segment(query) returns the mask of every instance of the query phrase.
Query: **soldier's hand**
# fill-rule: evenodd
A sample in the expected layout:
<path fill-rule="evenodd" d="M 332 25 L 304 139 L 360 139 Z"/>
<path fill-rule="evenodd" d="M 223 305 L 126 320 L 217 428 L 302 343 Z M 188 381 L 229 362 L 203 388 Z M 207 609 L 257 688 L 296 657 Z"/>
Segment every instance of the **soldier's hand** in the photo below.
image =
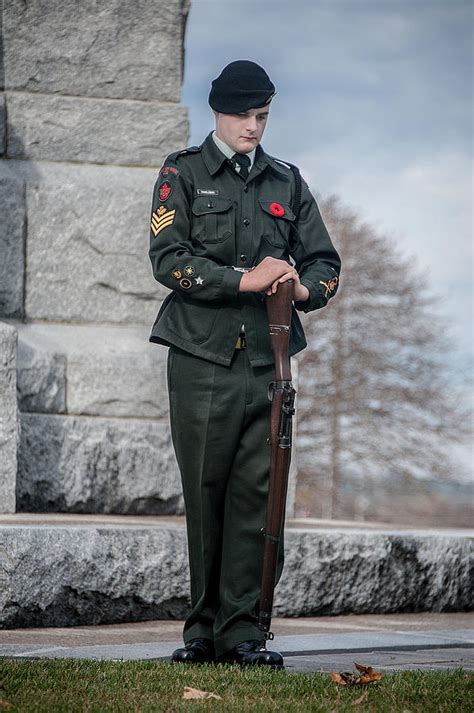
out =
<path fill-rule="evenodd" d="M 291 279 L 297 278 L 297 271 L 289 264 L 286 261 L 271 257 L 266 257 L 251 271 L 243 274 L 239 288 L 239 292 L 258 292 L 265 291 L 273 285 Z"/>
<path fill-rule="evenodd" d="M 309 289 L 304 285 L 300 281 L 299 276 L 296 271 L 295 274 L 292 278 L 294 281 L 294 302 L 306 302 L 310 296 Z M 285 281 L 285 278 L 280 278 L 273 283 L 271 287 L 266 290 L 266 294 L 269 295 L 276 293 L 279 284 Z"/>

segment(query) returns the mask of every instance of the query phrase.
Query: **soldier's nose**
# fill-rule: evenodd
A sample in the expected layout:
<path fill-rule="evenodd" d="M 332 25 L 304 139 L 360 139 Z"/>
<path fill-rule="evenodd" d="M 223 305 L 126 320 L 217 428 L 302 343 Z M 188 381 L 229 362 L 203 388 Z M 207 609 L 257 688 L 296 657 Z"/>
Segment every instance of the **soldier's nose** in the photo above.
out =
<path fill-rule="evenodd" d="M 256 117 L 254 116 L 250 117 L 249 118 L 247 124 L 247 130 L 252 132 L 256 131 L 257 125 Z"/>

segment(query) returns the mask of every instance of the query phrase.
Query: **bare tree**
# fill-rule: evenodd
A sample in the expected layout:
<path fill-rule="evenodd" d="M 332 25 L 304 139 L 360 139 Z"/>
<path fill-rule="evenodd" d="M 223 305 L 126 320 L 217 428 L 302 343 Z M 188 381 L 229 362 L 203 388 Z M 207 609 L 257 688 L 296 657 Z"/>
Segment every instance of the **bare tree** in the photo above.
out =
<path fill-rule="evenodd" d="M 451 349 L 445 321 L 436 314 L 434 299 L 429 296 L 427 282 L 414 261 L 397 253 L 394 243 L 379 235 L 335 197 L 321 202 L 321 209 L 342 259 L 343 267 L 339 292 L 325 309 L 305 316 L 304 323 L 309 345 L 300 358 L 299 415 L 299 486 L 305 500 L 311 491 L 313 506 L 304 513 L 331 518 L 340 517 L 374 518 L 373 505 L 388 482 L 409 485 L 429 478 L 442 480 L 452 476 L 458 466 L 453 460 L 452 445 L 466 438 L 468 420 L 462 398 L 461 379 L 450 367 Z"/>

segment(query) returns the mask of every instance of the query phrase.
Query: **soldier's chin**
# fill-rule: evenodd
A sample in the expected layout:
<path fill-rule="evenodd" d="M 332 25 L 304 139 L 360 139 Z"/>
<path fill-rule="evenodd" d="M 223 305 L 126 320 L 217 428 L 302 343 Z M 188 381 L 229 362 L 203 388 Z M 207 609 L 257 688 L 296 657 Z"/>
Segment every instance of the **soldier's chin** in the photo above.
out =
<path fill-rule="evenodd" d="M 247 139 L 245 138 L 241 138 L 239 142 L 240 152 L 244 152 L 242 153 L 248 152 L 254 149 L 258 142 L 257 139 L 253 139 L 251 138 Z"/>

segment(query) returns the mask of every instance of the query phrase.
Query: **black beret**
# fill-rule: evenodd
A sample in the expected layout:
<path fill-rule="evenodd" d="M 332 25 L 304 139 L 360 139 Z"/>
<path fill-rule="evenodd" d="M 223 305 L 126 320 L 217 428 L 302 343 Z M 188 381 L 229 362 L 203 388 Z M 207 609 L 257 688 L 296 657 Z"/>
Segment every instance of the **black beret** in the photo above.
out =
<path fill-rule="evenodd" d="M 257 64 L 248 60 L 239 60 L 228 64 L 217 78 L 212 81 L 211 90 L 209 96 L 209 103 L 212 109 L 221 113 L 240 113 L 252 108 L 257 108 L 268 104 L 275 93 L 275 88 L 265 70 Z"/>

